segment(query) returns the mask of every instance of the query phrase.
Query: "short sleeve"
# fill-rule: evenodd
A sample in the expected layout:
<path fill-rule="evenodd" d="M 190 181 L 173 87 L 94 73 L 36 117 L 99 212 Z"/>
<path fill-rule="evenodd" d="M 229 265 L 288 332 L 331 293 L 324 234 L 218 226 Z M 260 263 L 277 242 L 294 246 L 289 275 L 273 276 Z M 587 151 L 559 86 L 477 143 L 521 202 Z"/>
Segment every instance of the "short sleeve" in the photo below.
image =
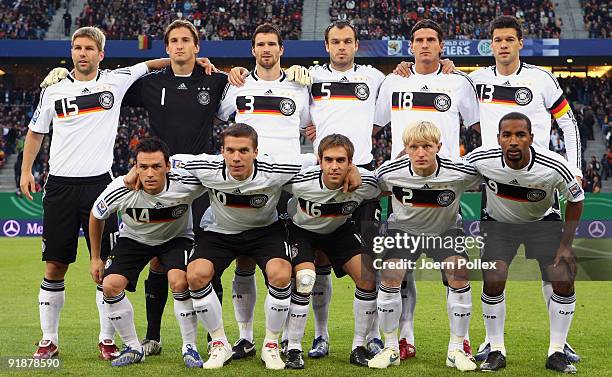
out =
<path fill-rule="evenodd" d="M 357 193 L 363 200 L 367 200 L 376 198 L 380 195 L 381 191 L 379 187 L 377 178 L 374 174 L 364 169 L 359 169 L 362 179 L 362 185 L 357 189 Z"/>
<path fill-rule="evenodd" d="M 225 87 L 217 113 L 218 118 L 223 121 L 227 121 L 232 114 L 236 111 L 236 104 L 237 88 L 227 83 Z"/>
<path fill-rule="evenodd" d="M 110 72 L 113 77 L 121 86 L 125 94 L 130 86 L 137 80 L 149 72 L 146 63 L 142 62 L 132 66 L 118 69 L 110 71 Z"/>
<path fill-rule="evenodd" d="M 461 76 L 465 79 L 461 91 L 461 95 L 459 101 L 459 111 L 464 121 L 465 126 L 469 127 L 479 122 L 480 115 L 479 110 L 479 103 L 475 87 L 471 79 L 467 75 L 461 74 Z"/>
<path fill-rule="evenodd" d="M 95 218 L 101 220 L 105 220 L 113 213 L 120 209 L 123 202 L 131 191 L 125 187 L 123 180 L 125 176 L 119 176 L 113 180 L 99 196 L 94 203 L 91 211 Z"/>
<path fill-rule="evenodd" d="M 575 176 L 569 181 L 560 177 L 559 178 L 556 187 L 563 195 L 566 200 L 572 202 L 579 202 L 585 200 L 584 192 L 579 182 L 576 181 Z"/>
<path fill-rule="evenodd" d="M 53 119 L 54 113 L 54 103 L 51 98 L 47 88 L 41 91 L 39 102 L 33 115 L 28 126 L 31 131 L 38 133 L 49 133 L 51 123 Z"/>
<path fill-rule="evenodd" d="M 376 101 L 374 121 L 375 125 L 382 127 L 386 126 L 387 124 L 391 122 L 391 100 L 389 91 L 390 82 L 388 76 L 383 82 L 380 87 L 378 97 Z"/>

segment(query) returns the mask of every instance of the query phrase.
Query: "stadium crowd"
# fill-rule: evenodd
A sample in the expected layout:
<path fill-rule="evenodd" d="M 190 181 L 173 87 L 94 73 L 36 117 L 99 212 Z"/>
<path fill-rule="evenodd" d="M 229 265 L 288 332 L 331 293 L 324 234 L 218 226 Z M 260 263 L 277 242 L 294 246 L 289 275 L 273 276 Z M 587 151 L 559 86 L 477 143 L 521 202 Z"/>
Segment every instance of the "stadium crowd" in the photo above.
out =
<path fill-rule="evenodd" d="M 58 0 L 40 0 L 36 1 L 28 0 L 17 1 L 13 0 L 2 0 L 0 3 L 0 39 L 44 39 L 45 34 L 50 25 L 51 20 L 56 11 L 60 8 L 62 1 Z"/>
<path fill-rule="evenodd" d="M 359 30 L 361 39 L 386 39 L 395 40 L 408 38 L 411 29 L 415 23 L 424 18 L 432 19 L 442 26 L 446 39 L 484 39 L 488 38 L 487 32 L 488 22 L 500 15 L 513 15 L 522 20 L 527 36 L 541 38 L 558 38 L 561 31 L 562 20 L 556 17 L 553 2 L 546 0 L 529 1 L 523 0 L 508 2 L 481 0 L 466 1 L 434 0 L 412 1 L 400 0 L 370 1 L 366 0 L 333 0 L 329 11 L 331 20 L 346 19 L 352 20 Z"/>
<path fill-rule="evenodd" d="M 203 2 L 191 1 L 167 1 L 155 0 L 120 2 L 111 2 L 103 0 L 88 0 L 76 22 L 77 26 L 99 25 L 104 31 L 108 39 L 135 39 L 140 35 L 147 35 L 159 40 L 163 39 L 164 27 L 176 19 L 185 19 L 193 23 L 198 31 L 202 40 L 222 40 L 249 39 L 257 25 L 268 22 L 278 25 L 285 39 L 299 39 L 301 32 L 301 25 L 303 0 L 268 1 L 252 0 L 230 2 L 217 0 Z"/>
<path fill-rule="evenodd" d="M 585 27 L 588 32 L 588 38 L 608 38 L 612 37 L 612 1 L 608 0 L 584 0 L 581 1 L 584 11 L 584 19 Z"/>

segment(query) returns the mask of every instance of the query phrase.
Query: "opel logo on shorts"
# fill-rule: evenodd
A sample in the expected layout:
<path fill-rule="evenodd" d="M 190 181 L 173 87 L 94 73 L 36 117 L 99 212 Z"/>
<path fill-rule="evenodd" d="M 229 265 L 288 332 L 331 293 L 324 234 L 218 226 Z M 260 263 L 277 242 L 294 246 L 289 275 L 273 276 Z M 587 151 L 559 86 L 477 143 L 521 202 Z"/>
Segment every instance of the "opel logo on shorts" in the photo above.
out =
<path fill-rule="evenodd" d="M 172 217 L 176 219 L 180 218 L 188 209 L 188 205 L 184 204 L 177 206 L 176 208 L 172 210 Z"/>
<path fill-rule="evenodd" d="M 523 106 L 529 104 L 531 101 L 533 96 L 531 90 L 528 88 L 523 87 L 518 89 L 515 94 L 515 102 L 519 105 Z"/>
<path fill-rule="evenodd" d="M 20 225 L 17 221 L 13 220 L 9 220 L 4 223 L 3 228 L 3 232 L 5 236 L 10 237 L 14 237 L 18 235 L 20 231 Z"/>
<path fill-rule="evenodd" d="M 455 194 L 453 191 L 449 190 L 443 190 L 443 191 L 439 193 L 437 198 L 437 202 L 440 206 L 445 207 L 449 206 L 454 200 L 455 198 Z"/>
<path fill-rule="evenodd" d="M 531 202 L 537 202 L 545 198 L 546 196 L 546 192 L 542 190 L 536 189 L 532 189 L 534 190 L 529 190 L 527 194 L 527 199 Z"/>
<path fill-rule="evenodd" d="M 250 203 L 251 207 L 258 208 L 264 207 L 268 200 L 268 196 L 261 194 L 263 195 L 255 195 L 250 199 Z"/>
<path fill-rule="evenodd" d="M 291 99 L 285 98 L 280 101 L 279 106 L 281 113 L 286 116 L 289 116 L 294 114 L 296 109 L 296 105 L 294 101 Z"/>
<path fill-rule="evenodd" d="M 107 110 L 113 107 L 114 101 L 114 97 L 112 93 L 107 91 L 105 91 L 100 94 L 99 98 L 99 102 L 102 107 Z"/>
<path fill-rule="evenodd" d="M 356 85 L 354 91 L 355 95 L 358 99 L 363 101 L 368 99 L 369 95 L 369 89 L 367 85 L 362 83 Z"/>
<path fill-rule="evenodd" d="M 358 207 L 358 203 L 354 201 L 353 201 L 345 203 L 342 207 L 341 212 L 344 215 L 348 215 L 354 212 L 354 210 Z"/>
<path fill-rule="evenodd" d="M 209 104 L 210 102 L 210 94 L 206 91 L 200 91 L 198 94 L 197 99 L 200 104 L 205 106 Z"/>
<path fill-rule="evenodd" d="M 445 94 L 440 94 L 435 97 L 434 102 L 434 106 L 438 111 L 443 112 L 448 111 L 451 106 L 451 100 L 449 96 Z"/>

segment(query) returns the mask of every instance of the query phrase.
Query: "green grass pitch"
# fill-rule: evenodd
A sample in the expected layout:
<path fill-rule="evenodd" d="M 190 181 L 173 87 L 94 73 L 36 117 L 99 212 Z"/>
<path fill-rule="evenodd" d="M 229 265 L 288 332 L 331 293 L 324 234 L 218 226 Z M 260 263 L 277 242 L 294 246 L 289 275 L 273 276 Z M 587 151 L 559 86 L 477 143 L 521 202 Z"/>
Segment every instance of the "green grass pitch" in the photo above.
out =
<path fill-rule="evenodd" d="M 256 311 L 255 332 L 258 356 L 248 360 L 235 361 L 219 371 L 185 370 L 180 353 L 180 336 L 173 312 L 170 294 L 162 326 L 163 353 L 159 356 L 147 358 L 143 364 L 117 369 L 98 359 L 97 344 L 98 316 L 94 298 L 95 287 L 88 273 L 88 256 L 85 244 L 81 239 L 78 262 L 71 266 L 66 279 L 66 300 L 60 323 L 60 345 L 61 369 L 53 371 L 29 371 L 13 372 L 4 366 L 0 368 L 0 375 L 28 376 L 41 375 L 92 376 L 158 376 L 205 375 L 209 376 L 252 375 L 352 376 L 363 375 L 390 376 L 453 376 L 461 373 L 444 365 L 448 337 L 448 322 L 445 303 L 445 291 L 436 273 L 418 275 L 418 303 L 415 316 L 417 357 L 396 367 L 378 371 L 355 367 L 348 363 L 353 328 L 352 307 L 354 286 L 348 278 L 334 279 L 334 289 L 330 312 L 331 356 L 321 360 L 306 359 L 305 371 L 266 371 L 258 357 L 264 330 L 263 299 L 265 290 L 259 273 L 259 298 Z M 38 317 L 37 297 L 44 266 L 40 259 L 40 238 L 6 239 L 0 240 L 1 299 L 0 357 L 30 357 L 41 334 Z M 506 345 L 508 353 L 508 367 L 498 376 L 553 376 L 557 373 L 544 370 L 548 341 L 548 316 L 542 298 L 540 282 L 525 276 L 536 276 L 537 264 L 518 256 L 512 266 L 511 275 L 516 279 L 508 283 L 507 299 Z M 578 281 L 577 286 L 577 308 L 569 339 L 584 359 L 577 366 L 581 376 L 612 376 L 612 363 L 608 352 L 612 344 L 612 317 L 609 310 L 612 293 L 612 283 L 608 281 Z M 610 259 L 603 254 L 612 250 L 609 240 L 576 240 L 578 254 L 591 259 L 580 276 L 611 276 Z M 472 282 L 474 306 L 470 330 L 473 345 L 477 346 L 484 336 L 480 299 L 481 281 Z M 231 288 L 232 270 L 228 269 L 223 278 L 225 290 L 224 319 L 228 337 L 232 342 L 238 337 L 231 304 Z M 136 293 L 128 295 L 135 308 L 137 332 L 142 338 L 146 327 L 143 291 L 144 272 Z M 312 319 L 309 319 L 303 346 L 307 351 L 313 336 Z M 198 341 L 200 351 L 206 351 L 205 339 L 201 328 Z"/>

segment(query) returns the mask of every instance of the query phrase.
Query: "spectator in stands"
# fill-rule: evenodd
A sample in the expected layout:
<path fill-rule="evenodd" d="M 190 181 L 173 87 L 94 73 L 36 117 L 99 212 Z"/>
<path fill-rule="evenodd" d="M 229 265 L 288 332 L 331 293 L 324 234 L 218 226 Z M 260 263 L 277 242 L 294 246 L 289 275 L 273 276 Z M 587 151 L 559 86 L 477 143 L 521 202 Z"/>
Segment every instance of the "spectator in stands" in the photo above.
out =
<path fill-rule="evenodd" d="M 606 180 L 612 175 L 612 148 L 607 148 L 607 149 L 606 153 L 602 156 L 602 172 L 601 174 L 603 179 Z"/>
<path fill-rule="evenodd" d="M 46 0 L 30 1 L 6 1 L 0 1 L 0 39 L 43 39 L 52 19 L 53 15 L 60 5 L 59 1 Z"/>
<path fill-rule="evenodd" d="M 601 192 L 601 185 L 600 178 L 598 175 L 594 175 L 593 178 L 593 180 L 591 192 L 593 193 L 597 193 Z"/>
<path fill-rule="evenodd" d="M 598 162 L 596 156 L 592 155 L 594 156 L 591 156 L 591 160 L 588 165 L 588 169 L 590 169 L 594 171 L 595 172 L 600 172 L 601 168 L 601 165 L 599 161 Z"/>
<path fill-rule="evenodd" d="M 68 10 L 67 9 L 63 16 L 64 26 L 64 30 L 65 36 L 69 36 L 71 31 L 72 19 L 72 17 Z"/>

